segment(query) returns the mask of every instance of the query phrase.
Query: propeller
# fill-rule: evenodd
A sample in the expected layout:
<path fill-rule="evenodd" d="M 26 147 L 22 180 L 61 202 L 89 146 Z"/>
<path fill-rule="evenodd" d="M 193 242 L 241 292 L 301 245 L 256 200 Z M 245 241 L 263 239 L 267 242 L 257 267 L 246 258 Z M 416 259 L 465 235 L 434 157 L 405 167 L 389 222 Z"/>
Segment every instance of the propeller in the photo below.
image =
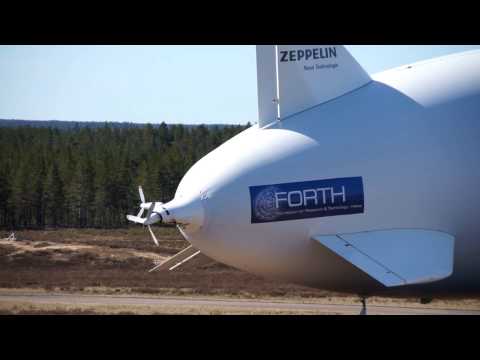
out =
<path fill-rule="evenodd" d="M 161 215 L 152 213 L 154 210 L 157 203 L 153 201 L 148 208 L 147 216 L 143 219 L 142 216 L 145 210 L 149 204 L 145 202 L 145 198 L 142 187 L 139 185 L 139 195 L 141 202 L 140 206 L 140 210 L 136 216 L 132 216 L 128 215 L 127 218 L 130 221 L 136 222 L 148 227 L 148 229 L 156 246 L 160 246 L 159 245 L 158 241 L 152 230 L 150 225 L 157 222 L 162 220 Z"/>

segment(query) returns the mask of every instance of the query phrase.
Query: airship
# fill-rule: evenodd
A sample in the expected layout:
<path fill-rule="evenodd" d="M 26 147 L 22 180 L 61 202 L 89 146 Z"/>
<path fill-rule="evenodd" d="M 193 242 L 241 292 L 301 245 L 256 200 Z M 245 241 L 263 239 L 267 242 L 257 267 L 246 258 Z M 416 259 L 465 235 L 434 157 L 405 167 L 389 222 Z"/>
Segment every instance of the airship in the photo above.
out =
<path fill-rule="evenodd" d="M 262 45 L 256 47 L 259 115 L 257 123 L 219 147 L 197 162 L 181 180 L 173 200 L 167 203 L 147 202 L 140 187 L 140 213 L 126 216 L 131 221 L 148 226 L 154 242 L 158 243 L 149 225 L 159 222 L 175 224 L 191 246 L 151 270 L 173 270 L 201 253 L 219 262 L 260 276 L 312 287 L 359 295 L 363 300 L 370 296 L 415 296 L 430 298 L 477 293 L 480 289 L 480 51 L 470 51 L 410 64 L 372 75 L 368 74 L 343 45 Z"/>

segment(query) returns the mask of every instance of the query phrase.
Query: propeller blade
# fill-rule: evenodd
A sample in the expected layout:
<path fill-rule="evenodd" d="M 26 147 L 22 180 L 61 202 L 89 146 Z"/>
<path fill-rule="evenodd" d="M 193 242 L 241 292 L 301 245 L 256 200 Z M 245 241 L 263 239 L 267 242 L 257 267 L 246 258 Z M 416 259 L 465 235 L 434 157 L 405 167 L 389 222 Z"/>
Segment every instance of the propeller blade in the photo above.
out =
<path fill-rule="evenodd" d="M 137 213 L 137 217 L 142 217 L 142 216 L 144 212 L 144 208 L 141 208 L 138 214 Z"/>
<path fill-rule="evenodd" d="M 177 225 L 177 228 L 182 235 L 185 239 L 186 240 L 188 241 L 188 237 L 187 235 L 181 227 L 180 225 Z"/>
<path fill-rule="evenodd" d="M 146 217 L 147 221 L 149 220 L 153 211 L 155 207 L 155 204 L 157 203 L 153 202 L 148 210 L 147 216 Z"/>
<path fill-rule="evenodd" d="M 131 215 L 127 215 L 127 220 L 132 222 L 140 224 L 144 224 L 146 219 L 140 218 L 141 217 L 136 217 Z"/>
<path fill-rule="evenodd" d="M 158 241 L 153 232 L 149 224 L 148 226 L 147 226 L 150 233 L 156 246 L 160 246 L 159 245 Z"/>
<path fill-rule="evenodd" d="M 144 202 L 145 204 L 145 198 L 142 187 L 140 185 L 139 187 L 139 193 L 142 205 Z"/>

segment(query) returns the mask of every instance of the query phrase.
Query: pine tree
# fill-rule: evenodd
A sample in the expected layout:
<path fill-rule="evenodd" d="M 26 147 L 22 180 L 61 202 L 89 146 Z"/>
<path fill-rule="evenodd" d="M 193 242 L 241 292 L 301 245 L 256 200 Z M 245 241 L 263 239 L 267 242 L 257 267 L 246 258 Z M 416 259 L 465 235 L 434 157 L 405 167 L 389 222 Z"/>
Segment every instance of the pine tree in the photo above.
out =
<path fill-rule="evenodd" d="M 9 224 L 9 206 L 10 198 L 11 194 L 10 183 L 7 170 L 2 166 L 0 169 L 0 227 L 7 227 Z"/>
<path fill-rule="evenodd" d="M 46 182 L 44 199 L 45 197 L 45 209 L 46 213 L 47 221 L 50 226 L 56 227 L 62 225 L 64 212 L 65 212 L 65 202 L 64 185 L 59 172 L 58 165 L 56 161 L 54 161 L 50 171 Z"/>
<path fill-rule="evenodd" d="M 34 176 L 35 183 L 34 188 L 33 205 L 35 216 L 35 224 L 37 228 L 43 228 L 45 225 L 45 216 L 44 193 L 44 186 L 46 178 L 46 174 L 45 163 L 42 156 L 36 163 L 36 168 Z"/>
<path fill-rule="evenodd" d="M 21 163 L 14 179 L 13 188 L 13 201 L 15 204 L 15 225 L 22 227 L 29 227 L 32 225 L 35 190 L 31 180 L 32 178 L 32 162 L 29 158 L 25 158 L 22 164 Z"/>
<path fill-rule="evenodd" d="M 65 206 L 68 210 L 69 217 L 67 221 L 69 225 L 74 227 L 81 226 L 82 222 L 82 216 L 84 212 L 82 201 L 83 197 L 83 185 L 82 187 L 83 169 L 82 164 L 78 162 L 73 176 L 67 189 L 66 196 L 66 206 Z"/>
<path fill-rule="evenodd" d="M 134 190 L 135 188 L 131 174 L 131 163 L 127 154 L 121 170 L 119 173 L 117 181 L 118 185 L 118 190 L 117 194 L 119 201 L 119 205 L 118 210 L 119 212 L 120 222 L 126 225 L 127 224 L 125 215 L 129 214 L 136 208 L 139 201 L 137 193 Z"/>
<path fill-rule="evenodd" d="M 83 196 L 82 201 L 82 207 L 84 210 L 84 217 L 79 225 L 82 227 L 90 227 L 94 226 L 95 212 L 95 170 L 90 157 L 87 154 L 83 164 L 82 171 L 82 192 Z"/>

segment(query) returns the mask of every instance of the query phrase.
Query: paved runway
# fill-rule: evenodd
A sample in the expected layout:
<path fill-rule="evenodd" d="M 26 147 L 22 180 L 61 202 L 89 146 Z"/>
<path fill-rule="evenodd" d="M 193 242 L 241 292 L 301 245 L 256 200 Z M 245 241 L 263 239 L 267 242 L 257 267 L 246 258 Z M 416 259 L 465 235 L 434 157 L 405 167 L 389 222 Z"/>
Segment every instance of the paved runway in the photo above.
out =
<path fill-rule="evenodd" d="M 249 310 L 271 312 L 278 311 L 293 312 L 298 314 L 316 313 L 353 315 L 359 314 L 361 307 L 356 304 L 326 304 L 256 300 L 200 298 L 192 297 L 167 297 L 125 296 L 64 294 L 20 293 L 11 294 L 7 293 L 0 293 L 0 302 L 26 302 L 36 304 L 89 305 L 133 306 L 170 307 L 177 309 L 188 308 L 190 314 L 192 308 L 205 309 L 219 309 L 219 313 L 226 311 L 248 312 Z M 414 307 L 407 307 L 372 305 L 368 305 L 368 314 L 375 315 L 480 315 L 480 310 L 440 309 L 429 307 L 425 305 Z"/>

